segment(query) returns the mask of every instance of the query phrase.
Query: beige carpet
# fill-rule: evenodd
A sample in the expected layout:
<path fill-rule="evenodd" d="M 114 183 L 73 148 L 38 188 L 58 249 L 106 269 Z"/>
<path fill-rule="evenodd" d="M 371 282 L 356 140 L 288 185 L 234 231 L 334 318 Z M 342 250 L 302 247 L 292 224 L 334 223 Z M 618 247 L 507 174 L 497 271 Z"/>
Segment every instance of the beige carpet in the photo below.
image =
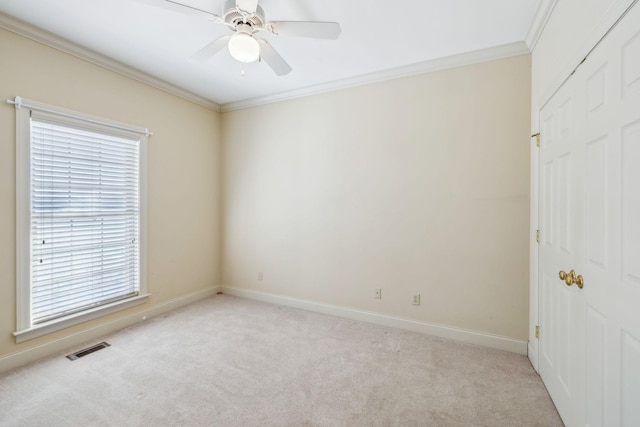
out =
<path fill-rule="evenodd" d="M 83 346 L 0 376 L 0 425 L 5 426 L 544 426 L 562 426 L 561 421 L 540 379 L 523 356 L 398 330 L 223 295 L 219 295 L 104 338 L 112 346 L 71 362 L 63 356 Z"/>

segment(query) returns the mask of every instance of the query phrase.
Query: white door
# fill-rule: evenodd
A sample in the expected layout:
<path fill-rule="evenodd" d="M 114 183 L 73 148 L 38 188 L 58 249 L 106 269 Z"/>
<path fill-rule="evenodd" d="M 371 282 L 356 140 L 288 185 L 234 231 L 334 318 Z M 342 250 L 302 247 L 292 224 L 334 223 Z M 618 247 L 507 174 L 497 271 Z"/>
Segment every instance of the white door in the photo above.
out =
<path fill-rule="evenodd" d="M 603 40 L 541 111 L 540 188 L 539 215 L 541 234 L 539 253 L 539 318 L 540 324 L 539 371 L 566 426 L 640 426 L 640 6 L 635 6 Z M 583 289 L 575 283 L 569 286 L 559 278 L 559 271 L 583 276 Z"/>
<path fill-rule="evenodd" d="M 584 252 L 584 240 L 580 230 L 584 228 L 583 210 L 579 198 L 583 181 L 577 178 L 581 176 L 583 152 L 581 145 L 579 114 L 580 106 L 583 102 L 576 79 L 571 78 L 541 110 L 540 190 L 539 219 L 540 223 L 539 270 L 539 322 L 540 330 L 539 353 L 539 372 L 567 427 L 583 425 L 584 401 L 581 397 L 584 393 L 584 323 L 579 320 L 584 317 L 585 292 L 576 285 L 567 286 L 566 282 L 559 278 L 560 270 L 569 273 L 573 269 L 581 273 L 578 263 Z"/>

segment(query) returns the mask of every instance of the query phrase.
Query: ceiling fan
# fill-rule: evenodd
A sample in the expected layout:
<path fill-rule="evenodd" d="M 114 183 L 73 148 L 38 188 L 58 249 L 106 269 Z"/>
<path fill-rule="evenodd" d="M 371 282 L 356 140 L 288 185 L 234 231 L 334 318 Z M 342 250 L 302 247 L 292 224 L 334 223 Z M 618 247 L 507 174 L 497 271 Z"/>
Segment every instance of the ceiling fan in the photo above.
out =
<path fill-rule="evenodd" d="M 153 5 L 180 12 L 203 17 L 215 23 L 220 23 L 229 27 L 234 33 L 220 37 L 206 45 L 192 56 L 193 59 L 203 61 L 208 60 L 227 47 L 232 57 L 242 63 L 248 63 L 260 60 L 264 60 L 279 77 L 289 73 L 293 70 L 274 48 L 264 38 L 254 37 L 262 31 L 274 35 L 305 37 L 336 40 L 342 31 L 338 22 L 294 21 L 266 21 L 264 10 L 258 4 L 259 0 L 229 0 L 225 2 L 222 15 L 216 15 L 207 11 L 171 0 L 154 0 Z"/>

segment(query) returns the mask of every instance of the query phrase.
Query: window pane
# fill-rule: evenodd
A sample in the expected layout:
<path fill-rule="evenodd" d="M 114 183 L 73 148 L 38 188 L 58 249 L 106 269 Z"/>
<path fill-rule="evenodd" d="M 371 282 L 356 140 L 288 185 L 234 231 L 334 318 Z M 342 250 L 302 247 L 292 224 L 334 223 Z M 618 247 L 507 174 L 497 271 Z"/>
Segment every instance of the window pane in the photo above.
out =
<path fill-rule="evenodd" d="M 69 126 L 32 119 L 31 124 L 31 248 L 32 323 L 35 324 L 139 294 L 139 278 L 139 141 Z"/>

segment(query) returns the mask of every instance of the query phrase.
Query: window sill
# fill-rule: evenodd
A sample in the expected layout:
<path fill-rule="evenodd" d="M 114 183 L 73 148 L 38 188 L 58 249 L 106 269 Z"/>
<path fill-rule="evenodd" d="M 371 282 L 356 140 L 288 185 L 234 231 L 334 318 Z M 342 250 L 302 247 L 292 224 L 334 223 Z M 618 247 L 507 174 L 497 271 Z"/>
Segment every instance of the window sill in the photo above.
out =
<path fill-rule="evenodd" d="M 102 306 L 48 322 L 36 325 L 27 329 L 20 330 L 12 333 L 16 338 L 16 343 L 23 342 L 62 329 L 116 312 L 145 303 L 151 294 L 144 294 L 124 300 L 115 302 L 107 305 Z"/>

